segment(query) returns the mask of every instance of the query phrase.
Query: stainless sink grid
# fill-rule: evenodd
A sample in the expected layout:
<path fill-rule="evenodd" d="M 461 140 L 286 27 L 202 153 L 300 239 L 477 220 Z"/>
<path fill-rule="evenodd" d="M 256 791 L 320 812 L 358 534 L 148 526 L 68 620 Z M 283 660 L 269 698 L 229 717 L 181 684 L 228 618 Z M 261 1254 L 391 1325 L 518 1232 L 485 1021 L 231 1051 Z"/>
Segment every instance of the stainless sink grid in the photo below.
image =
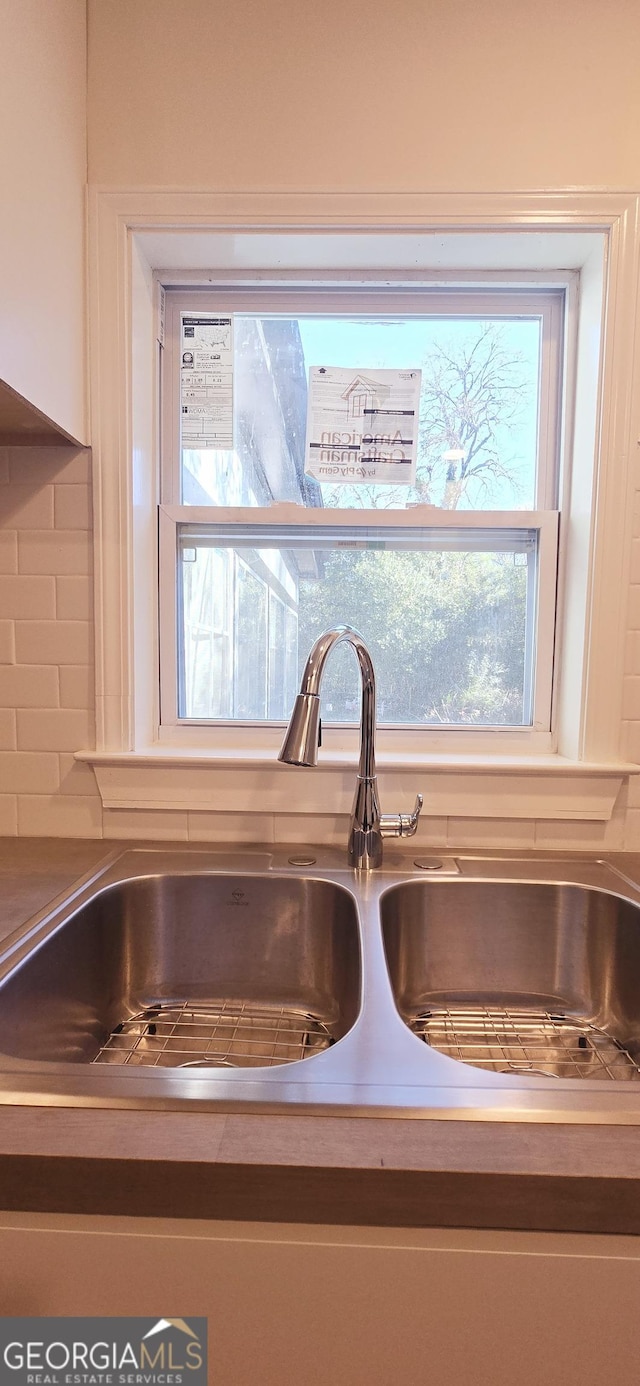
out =
<path fill-rule="evenodd" d="M 217 1068 L 270 1067 L 303 1059 L 326 1049 L 332 1042 L 330 1031 L 320 1019 L 294 1008 L 230 1002 L 219 1000 L 191 1002 L 187 1000 L 150 1005 L 114 1028 L 92 1063 L 156 1067 L 213 1067 Z"/>
<path fill-rule="evenodd" d="M 640 1069 L 628 1052 L 604 1030 L 589 1022 L 544 1010 L 451 1003 L 447 1006 L 432 1006 L 410 1020 L 410 1027 L 416 1035 L 439 1052 L 464 1063 L 499 1073 L 513 1073 L 570 1078 L 623 1080 L 640 1078 Z"/>

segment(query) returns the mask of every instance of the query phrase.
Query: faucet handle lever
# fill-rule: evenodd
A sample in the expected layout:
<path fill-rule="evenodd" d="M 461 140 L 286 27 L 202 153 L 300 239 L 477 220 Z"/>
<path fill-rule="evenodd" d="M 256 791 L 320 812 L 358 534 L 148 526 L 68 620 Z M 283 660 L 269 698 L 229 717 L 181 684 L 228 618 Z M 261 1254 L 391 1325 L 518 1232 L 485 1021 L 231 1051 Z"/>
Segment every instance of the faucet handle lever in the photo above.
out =
<path fill-rule="evenodd" d="M 423 794 L 417 794 L 414 810 L 411 814 L 381 814 L 380 819 L 380 831 L 382 837 L 410 837 L 416 833 L 420 814 L 423 804 Z"/>

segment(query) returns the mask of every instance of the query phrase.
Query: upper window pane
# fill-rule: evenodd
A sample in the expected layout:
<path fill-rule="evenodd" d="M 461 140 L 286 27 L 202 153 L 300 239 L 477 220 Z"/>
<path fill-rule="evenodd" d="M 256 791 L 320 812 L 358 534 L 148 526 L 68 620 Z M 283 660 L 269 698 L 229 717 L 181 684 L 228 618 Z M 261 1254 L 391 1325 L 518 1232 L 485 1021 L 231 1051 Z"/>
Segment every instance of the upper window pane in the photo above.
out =
<path fill-rule="evenodd" d="M 425 502 L 449 509 L 532 509 L 537 504 L 542 324 L 541 315 L 424 317 L 233 314 L 233 446 L 193 446 L 193 434 L 181 438 L 181 500 L 184 505 L 261 506 L 287 501 L 313 507 L 398 509 Z M 361 400 L 363 413 L 368 404 L 367 383 L 376 371 L 421 371 L 416 474 L 413 484 L 322 482 L 304 471 L 310 369 L 322 367 L 354 371 L 354 380 L 364 379 L 363 389 L 351 391 L 352 414 Z M 196 372 L 189 351 L 181 367 L 189 372 L 190 404 L 207 409 L 214 369 Z M 219 377 L 213 389 L 223 399 Z"/>

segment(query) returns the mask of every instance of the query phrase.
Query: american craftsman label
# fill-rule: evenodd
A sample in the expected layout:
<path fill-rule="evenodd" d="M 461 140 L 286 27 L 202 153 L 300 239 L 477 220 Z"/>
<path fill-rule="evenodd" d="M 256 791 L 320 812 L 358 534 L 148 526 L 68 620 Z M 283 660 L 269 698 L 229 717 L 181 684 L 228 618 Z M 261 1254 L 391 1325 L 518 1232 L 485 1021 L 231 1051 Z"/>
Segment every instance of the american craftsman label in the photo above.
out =
<path fill-rule="evenodd" d="M 421 379 L 421 370 L 404 371 L 387 369 L 361 371 L 333 367 L 314 367 L 310 369 L 305 472 L 320 482 L 354 484 L 388 483 L 411 485 L 415 483 Z"/>

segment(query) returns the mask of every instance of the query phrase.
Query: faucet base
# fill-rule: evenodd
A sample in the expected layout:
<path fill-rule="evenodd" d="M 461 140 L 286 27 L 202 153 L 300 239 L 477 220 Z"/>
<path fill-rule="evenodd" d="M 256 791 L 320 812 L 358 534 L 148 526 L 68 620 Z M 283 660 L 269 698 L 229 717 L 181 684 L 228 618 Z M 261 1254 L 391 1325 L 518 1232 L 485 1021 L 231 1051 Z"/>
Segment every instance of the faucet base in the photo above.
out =
<path fill-rule="evenodd" d="M 379 833 L 375 829 L 365 830 L 358 828 L 353 828 L 349 835 L 348 850 L 348 858 L 350 866 L 359 870 L 368 870 L 380 867 L 382 863 L 382 841 Z"/>
<path fill-rule="evenodd" d="M 377 789 L 377 780 L 375 776 L 358 776 L 352 812 L 348 843 L 348 854 L 349 864 L 355 869 L 369 870 L 381 866 L 383 849 L 380 828 L 380 812 Z"/>

